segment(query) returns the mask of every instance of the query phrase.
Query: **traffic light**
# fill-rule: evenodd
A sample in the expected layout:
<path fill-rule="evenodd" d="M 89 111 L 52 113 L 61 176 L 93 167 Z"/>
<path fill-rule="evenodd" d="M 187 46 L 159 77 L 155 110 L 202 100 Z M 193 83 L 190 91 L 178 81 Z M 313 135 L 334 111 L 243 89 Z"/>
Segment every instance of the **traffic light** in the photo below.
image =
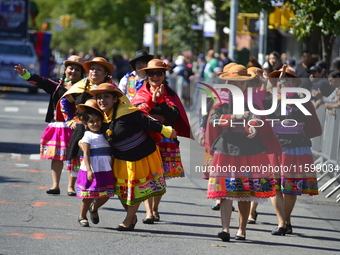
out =
<path fill-rule="evenodd" d="M 60 27 L 65 27 L 65 15 L 61 15 L 59 19 L 60 23 Z"/>
<path fill-rule="evenodd" d="M 71 16 L 69 15 L 65 15 L 65 27 L 70 27 L 71 20 Z"/>
<path fill-rule="evenodd" d="M 68 15 L 61 15 L 59 19 L 60 19 L 60 26 L 63 27 L 70 27 L 71 20 L 71 16 L 67 14 Z"/>

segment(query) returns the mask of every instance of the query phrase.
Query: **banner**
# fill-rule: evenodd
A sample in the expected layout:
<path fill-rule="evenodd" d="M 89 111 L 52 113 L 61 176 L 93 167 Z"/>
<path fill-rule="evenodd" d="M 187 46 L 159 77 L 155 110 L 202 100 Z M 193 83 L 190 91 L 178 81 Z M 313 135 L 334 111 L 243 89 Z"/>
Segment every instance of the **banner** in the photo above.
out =
<path fill-rule="evenodd" d="M 28 18 L 29 0 L 0 0 L 0 38 L 9 39 L 27 39 L 28 23 Z"/>

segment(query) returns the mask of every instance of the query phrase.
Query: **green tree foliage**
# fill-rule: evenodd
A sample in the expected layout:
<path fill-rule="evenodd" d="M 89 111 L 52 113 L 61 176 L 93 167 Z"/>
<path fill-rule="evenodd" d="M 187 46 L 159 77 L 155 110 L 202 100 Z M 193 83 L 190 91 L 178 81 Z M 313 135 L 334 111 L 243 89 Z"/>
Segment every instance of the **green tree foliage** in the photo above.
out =
<path fill-rule="evenodd" d="M 38 18 L 39 25 L 45 20 L 54 20 L 50 25 L 53 34 L 51 47 L 60 50 L 66 54 L 69 48 L 74 48 L 78 51 L 84 51 L 85 53 L 92 47 L 96 47 L 99 51 L 127 53 L 133 54 L 137 50 L 143 48 L 143 26 L 146 16 L 148 16 L 150 11 L 150 6 L 148 0 L 112 0 L 108 1 L 96 0 L 89 1 L 75 0 L 36 0 L 40 10 Z M 58 23 L 59 17 L 64 14 L 68 14 L 72 16 L 71 27 L 62 29 L 62 31 L 54 31 L 54 25 Z M 83 28 L 75 26 L 76 22 L 82 21 L 85 26 Z"/>
<path fill-rule="evenodd" d="M 292 32 L 300 38 L 309 36 L 312 32 L 316 32 L 320 33 L 321 37 L 322 53 L 322 58 L 330 64 L 331 53 L 335 36 L 340 36 L 340 28 L 339 24 L 340 18 L 340 0 L 288 0 L 292 5 L 295 14 L 295 18 L 291 21 L 294 28 Z"/>

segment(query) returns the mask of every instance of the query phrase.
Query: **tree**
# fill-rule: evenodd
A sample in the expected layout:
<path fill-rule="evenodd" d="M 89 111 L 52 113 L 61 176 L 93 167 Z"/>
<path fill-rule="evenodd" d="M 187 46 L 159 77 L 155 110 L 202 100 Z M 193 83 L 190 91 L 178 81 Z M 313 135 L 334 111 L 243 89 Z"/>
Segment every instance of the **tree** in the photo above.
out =
<path fill-rule="evenodd" d="M 327 62 L 329 67 L 331 59 L 331 54 L 335 37 L 340 35 L 340 28 L 339 24 L 340 18 L 340 1 L 338 0 L 289 0 L 295 13 L 295 18 L 291 20 L 293 27 L 293 33 L 300 39 L 306 37 L 308 37 L 311 33 L 315 32 L 320 34 L 321 40 L 322 52 L 321 57 Z"/>

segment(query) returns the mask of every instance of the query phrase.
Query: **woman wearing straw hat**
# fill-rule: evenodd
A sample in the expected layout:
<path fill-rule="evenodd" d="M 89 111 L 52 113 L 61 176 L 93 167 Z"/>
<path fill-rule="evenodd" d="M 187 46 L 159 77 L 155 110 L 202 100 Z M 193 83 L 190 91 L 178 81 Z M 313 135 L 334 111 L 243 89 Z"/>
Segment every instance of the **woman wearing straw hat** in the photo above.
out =
<path fill-rule="evenodd" d="M 161 196 L 165 193 L 165 185 L 162 162 L 159 150 L 156 144 L 161 138 L 159 132 L 170 139 L 176 139 L 176 131 L 170 126 L 163 125 L 138 108 L 123 100 L 124 94 L 118 89 L 108 83 L 103 83 L 89 93 L 95 96 L 99 107 L 104 113 L 104 122 L 103 129 L 111 147 L 114 158 L 113 165 L 113 169 L 115 184 L 115 191 L 127 213 L 123 222 L 118 226 L 117 230 L 122 231 L 132 231 L 137 221 L 136 212 L 141 202 L 152 197 Z M 91 209 L 95 212 L 100 205 L 95 203 Z"/>
<path fill-rule="evenodd" d="M 304 115 L 298 107 L 294 104 L 286 105 L 286 115 L 281 115 L 281 89 L 284 88 L 300 86 L 301 82 L 293 70 L 284 65 L 280 70 L 274 71 L 269 75 L 269 80 L 278 90 L 278 101 L 276 110 L 268 117 L 272 119 L 277 119 L 281 121 L 275 122 L 273 127 L 274 131 L 279 139 L 283 149 L 282 153 L 270 154 L 269 157 L 272 165 L 281 166 L 279 169 L 295 169 L 291 171 L 285 171 L 275 172 L 275 180 L 276 196 L 272 198 L 272 203 L 278 219 L 278 227 L 271 232 L 272 235 L 283 235 L 292 233 L 291 216 L 298 195 L 306 194 L 313 195 L 318 195 L 318 188 L 314 166 L 314 159 L 310 148 L 311 144 L 310 138 L 322 135 L 322 130 L 320 122 L 316 114 L 315 109 L 310 100 L 302 105 L 313 115 Z M 285 94 L 289 98 L 299 98 L 305 96 L 290 92 Z M 285 125 L 281 125 L 282 121 L 285 121 Z"/>
<path fill-rule="evenodd" d="M 84 103 L 90 98 L 93 98 L 88 92 L 93 89 L 97 87 L 101 83 L 110 81 L 110 76 L 114 71 L 113 65 L 108 62 L 105 58 L 99 57 L 94 57 L 91 61 L 87 61 L 83 63 L 83 67 L 88 74 L 88 77 L 85 78 L 76 83 L 76 84 L 64 94 L 62 98 L 66 98 L 68 102 L 72 104 L 74 109 L 76 105 Z M 82 155 L 82 151 L 79 149 L 78 142 L 84 135 L 84 126 L 79 119 L 79 118 L 76 114 L 73 119 L 68 122 L 68 125 L 74 130 L 71 137 L 68 153 L 68 160 L 67 170 L 71 171 L 72 176 L 76 177 L 79 169 L 80 163 L 80 158 Z M 63 113 L 57 109 L 56 115 L 57 119 L 62 117 Z"/>
<path fill-rule="evenodd" d="M 210 171 L 207 197 L 213 199 L 221 199 L 220 209 L 221 213 L 222 231 L 218 233 L 218 237 L 226 242 L 230 241 L 229 227 L 232 209 L 232 200 L 238 201 L 239 223 L 239 227 L 234 240 L 246 240 L 246 228 L 250 207 L 250 202 L 255 201 L 260 203 L 264 202 L 267 198 L 274 196 L 275 192 L 272 185 L 273 181 L 272 174 L 268 172 L 257 172 L 241 171 L 248 167 L 269 164 L 269 160 L 266 152 L 281 151 L 281 147 L 272 129 L 264 117 L 260 118 L 250 112 L 246 103 L 247 99 L 247 82 L 255 78 L 255 74 L 248 71 L 243 65 L 234 65 L 229 69 L 227 73 L 222 72 L 217 75 L 221 78 L 228 81 L 228 85 L 232 85 L 237 87 L 243 92 L 245 104 L 245 110 L 244 114 L 237 115 L 233 114 L 233 106 L 232 93 L 229 92 L 229 100 L 226 102 L 220 102 L 214 105 L 211 109 L 208 118 L 205 140 L 205 148 L 213 157 L 212 167 L 217 171 Z M 254 108 L 261 109 L 262 105 L 255 92 L 252 93 Z M 261 122 L 265 123 L 262 127 L 254 128 Z M 216 120 L 222 120 L 221 124 L 215 125 Z M 225 170 L 219 171 L 219 167 Z"/>
<path fill-rule="evenodd" d="M 141 109 L 147 112 L 153 117 L 165 125 L 170 125 L 176 130 L 178 135 L 189 138 L 193 138 L 187 116 L 181 101 L 175 92 L 169 87 L 165 72 L 170 69 L 162 60 L 154 59 L 148 62 L 147 67 L 140 69 L 145 71 L 147 76 L 147 81 L 137 93 L 131 103 L 137 106 Z M 164 170 L 164 176 L 167 178 L 184 177 L 184 170 L 182 165 L 179 147 L 179 142 L 176 140 L 173 141 L 163 136 L 163 139 L 157 144 L 160 150 L 163 162 Z M 162 197 L 154 197 L 145 202 L 146 210 L 146 217 L 142 222 L 146 224 L 152 224 L 160 219 L 158 211 L 158 206 Z"/>
<path fill-rule="evenodd" d="M 146 75 L 144 70 L 140 70 L 145 67 L 146 67 L 148 62 L 152 59 L 153 59 L 153 55 L 149 55 L 146 51 L 142 50 L 138 50 L 135 55 L 134 58 L 129 61 L 130 64 L 133 70 L 134 71 L 126 73 L 124 76 L 120 81 L 119 84 L 119 88 L 128 98 L 131 101 L 135 95 L 137 91 L 141 88 L 144 83 L 146 79 Z"/>
<path fill-rule="evenodd" d="M 65 70 L 62 78 L 57 82 L 39 76 L 35 74 L 30 74 L 21 64 L 15 66 L 15 70 L 19 73 L 22 78 L 42 89 L 47 93 L 51 95 L 45 121 L 50 123 L 46 128 L 41 138 L 40 147 L 40 157 L 46 159 L 50 159 L 51 161 L 52 187 L 46 191 L 49 194 L 60 194 L 59 182 L 63 166 L 63 161 L 67 161 L 67 150 L 72 130 L 67 126 L 67 122 L 73 118 L 74 112 L 68 103 L 64 99 L 59 105 L 59 110 L 63 112 L 62 116 L 57 122 L 54 115 L 57 108 L 57 103 L 62 96 L 67 91 L 84 76 L 85 72 L 82 65 L 84 60 L 80 57 L 72 54 L 68 59 L 64 61 Z M 69 196 L 75 196 L 74 186 L 76 179 L 72 177 L 69 172 L 68 193 Z"/>

